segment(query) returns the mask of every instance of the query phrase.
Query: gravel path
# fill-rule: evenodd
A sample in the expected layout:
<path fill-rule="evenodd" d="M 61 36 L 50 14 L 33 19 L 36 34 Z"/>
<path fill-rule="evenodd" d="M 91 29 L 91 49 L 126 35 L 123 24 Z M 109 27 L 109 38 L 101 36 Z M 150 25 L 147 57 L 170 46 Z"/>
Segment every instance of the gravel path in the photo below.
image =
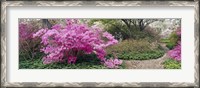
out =
<path fill-rule="evenodd" d="M 164 68 L 162 64 L 165 60 L 169 58 L 167 54 L 165 53 L 162 57 L 157 59 L 143 60 L 124 60 L 126 68 L 129 69 L 163 69 Z M 160 45 L 165 49 L 163 50 L 168 51 L 168 49 L 164 46 L 166 45 L 162 44 Z"/>
<path fill-rule="evenodd" d="M 157 59 L 145 60 L 125 60 L 124 59 L 126 68 L 131 69 L 163 69 L 164 68 L 162 64 L 167 58 L 168 60 L 168 57 L 166 53 L 163 57 Z"/>

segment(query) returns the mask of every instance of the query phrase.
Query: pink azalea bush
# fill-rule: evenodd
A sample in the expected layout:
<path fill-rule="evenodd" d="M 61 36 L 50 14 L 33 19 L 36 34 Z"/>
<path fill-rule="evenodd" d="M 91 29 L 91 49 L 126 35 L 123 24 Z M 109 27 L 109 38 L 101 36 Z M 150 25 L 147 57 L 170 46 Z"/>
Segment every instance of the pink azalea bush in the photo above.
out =
<path fill-rule="evenodd" d="M 119 64 L 120 66 L 122 64 L 122 60 L 120 60 L 116 58 L 115 59 L 109 58 L 111 59 L 107 59 L 104 64 L 104 65 L 109 68 L 119 68 Z"/>
<path fill-rule="evenodd" d="M 32 29 L 32 25 L 30 25 L 26 23 L 19 23 L 19 41 L 21 42 L 32 39 L 32 34 L 34 33 Z"/>
<path fill-rule="evenodd" d="M 105 57 L 106 53 L 105 48 L 112 45 L 117 44 L 118 42 L 110 33 L 106 32 L 105 32 L 100 28 L 96 26 L 89 27 L 87 24 L 81 23 L 78 20 L 74 19 L 67 19 L 66 22 L 66 26 L 63 26 L 59 24 L 54 25 L 51 29 L 42 29 L 37 32 L 34 35 L 33 33 L 33 38 L 40 37 L 41 39 L 41 43 L 43 46 L 44 47 L 40 50 L 46 54 L 45 58 L 44 56 L 43 58 L 43 62 L 44 64 L 48 64 L 56 62 L 63 62 L 67 61 L 69 65 L 70 64 L 76 63 L 77 58 L 78 60 L 77 56 L 80 56 L 84 54 L 90 54 L 95 53 L 99 59 L 103 62 L 106 62 L 106 58 Z M 115 60 L 115 63 L 117 63 L 117 60 Z M 118 64 L 120 64 L 119 61 Z"/>
<path fill-rule="evenodd" d="M 39 26 L 35 25 L 34 27 L 31 23 L 27 22 L 20 22 L 19 25 L 19 50 L 20 48 L 19 53 L 24 55 L 22 57 L 27 59 L 28 58 L 33 58 L 34 56 L 34 52 L 40 50 L 38 49 L 40 48 L 34 47 L 39 44 L 39 41 L 36 40 L 38 40 L 37 38 L 35 39 L 32 38 L 32 36 L 37 30 L 38 32 Z M 27 56 L 29 57 L 26 57 Z"/>
<path fill-rule="evenodd" d="M 172 58 L 178 61 L 181 61 L 181 45 L 180 41 L 177 45 L 176 47 L 175 45 L 175 48 L 169 51 L 168 50 L 168 55 Z"/>
<path fill-rule="evenodd" d="M 181 36 L 181 27 L 178 27 L 176 33 L 180 38 Z"/>
<path fill-rule="evenodd" d="M 31 22 L 20 22 L 19 25 L 19 42 L 22 43 L 26 41 L 32 41 L 33 40 L 32 35 L 39 30 L 40 26 L 40 25 L 35 24 L 37 23 L 37 21 L 33 21 Z M 31 25 L 34 24 L 36 25 Z"/>
<path fill-rule="evenodd" d="M 32 37 L 31 35 L 33 34 L 32 29 L 31 31 L 32 28 L 33 27 L 26 23 L 19 23 L 19 45 L 20 53 L 22 53 L 26 55 L 28 55 L 28 54 L 30 50 L 29 51 L 30 46 L 29 48 L 30 45 L 28 44 L 32 41 L 30 41 Z"/>
<path fill-rule="evenodd" d="M 178 27 L 176 33 L 179 37 L 179 40 L 177 44 L 172 50 L 168 51 L 168 55 L 172 58 L 178 61 L 181 61 L 181 29 L 182 28 Z"/>

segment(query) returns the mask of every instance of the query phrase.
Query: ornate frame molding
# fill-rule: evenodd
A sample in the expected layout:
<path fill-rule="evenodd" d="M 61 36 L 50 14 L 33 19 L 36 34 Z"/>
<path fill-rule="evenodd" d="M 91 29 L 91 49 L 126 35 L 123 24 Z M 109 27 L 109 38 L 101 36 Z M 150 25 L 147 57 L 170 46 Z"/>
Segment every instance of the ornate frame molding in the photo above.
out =
<path fill-rule="evenodd" d="M 58 1 L 60 2 L 54 1 L 2 1 L 1 12 L 1 18 L 2 16 L 1 23 L 1 71 L 1 87 L 56 87 L 60 86 L 67 87 L 186 87 L 188 86 L 199 87 L 199 39 L 199 2 L 200 1 L 197 0 L 193 1 Z M 168 82 L 164 83 L 157 83 L 149 82 L 151 83 L 139 82 L 130 82 L 116 83 L 108 82 L 110 83 L 105 82 L 101 82 L 83 83 L 82 82 L 78 83 L 67 82 L 61 83 L 45 82 L 41 83 L 37 82 L 31 83 L 20 82 L 14 83 L 10 83 L 6 81 L 6 33 L 6 8 L 9 6 L 138 6 L 136 7 L 143 6 L 190 6 L 194 6 L 195 8 L 195 24 L 194 22 L 195 28 L 195 68 L 194 66 L 195 72 L 195 83 L 184 83 L 186 82 L 180 83 L 172 83 Z"/>

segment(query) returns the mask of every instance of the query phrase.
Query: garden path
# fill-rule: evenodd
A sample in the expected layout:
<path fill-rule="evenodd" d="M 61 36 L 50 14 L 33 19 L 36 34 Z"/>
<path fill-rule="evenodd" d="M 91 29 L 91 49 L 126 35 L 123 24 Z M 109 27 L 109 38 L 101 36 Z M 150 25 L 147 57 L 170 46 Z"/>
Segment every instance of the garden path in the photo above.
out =
<path fill-rule="evenodd" d="M 167 59 L 170 57 L 166 54 L 168 53 L 165 53 L 163 56 L 157 59 L 143 60 L 124 60 L 126 68 L 131 69 L 163 69 L 164 67 L 162 63 Z M 164 44 L 160 44 L 166 52 L 167 50 L 168 52 L 168 48 L 164 46 L 166 45 Z"/>

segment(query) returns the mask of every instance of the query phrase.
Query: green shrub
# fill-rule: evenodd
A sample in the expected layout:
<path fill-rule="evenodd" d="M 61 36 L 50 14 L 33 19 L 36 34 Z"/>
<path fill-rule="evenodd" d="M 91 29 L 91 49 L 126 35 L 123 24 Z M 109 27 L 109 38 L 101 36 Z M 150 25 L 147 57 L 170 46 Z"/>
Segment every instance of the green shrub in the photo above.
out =
<path fill-rule="evenodd" d="M 175 44 L 171 43 L 167 43 L 166 47 L 171 50 L 172 49 L 174 48 Z"/>
<path fill-rule="evenodd" d="M 139 60 L 156 59 L 163 56 L 165 52 L 164 51 L 159 44 L 155 43 L 150 43 L 146 40 L 142 39 L 144 40 L 125 40 L 121 42 L 116 45 L 109 47 L 106 49 L 108 55 L 106 56 L 108 57 L 112 57 L 112 54 L 115 53 L 119 59 L 129 60 L 132 59 Z"/>
<path fill-rule="evenodd" d="M 165 43 L 169 43 L 171 41 L 168 39 L 160 39 L 160 42 Z"/>
<path fill-rule="evenodd" d="M 151 45 L 148 41 L 144 40 L 125 40 L 123 41 L 118 43 L 118 44 L 108 47 L 106 50 L 108 54 L 112 54 L 113 52 L 118 53 L 122 53 L 135 52 L 139 52 L 150 51 L 151 49 L 150 45 L 151 47 Z"/>
<path fill-rule="evenodd" d="M 131 27 L 131 30 L 128 30 L 126 26 L 119 24 L 118 23 L 118 27 L 114 26 L 109 26 L 111 27 L 107 28 L 107 31 L 113 35 L 118 39 L 119 39 L 118 36 L 118 34 L 120 34 L 122 39 L 124 40 L 129 39 L 133 39 L 137 40 L 142 39 L 146 39 L 150 42 L 152 42 L 158 40 L 159 38 L 158 34 L 157 34 L 151 30 L 152 31 L 148 30 L 141 31 L 137 28 L 133 27 Z"/>
<path fill-rule="evenodd" d="M 169 42 L 167 42 L 166 47 L 170 48 L 168 49 L 173 49 L 174 47 L 174 45 L 175 47 L 179 39 L 179 36 L 175 33 L 177 32 L 172 32 L 169 37 L 168 40 L 169 38 Z"/>
<path fill-rule="evenodd" d="M 148 27 L 144 30 L 140 30 L 140 28 L 138 24 L 132 24 L 129 26 L 128 26 L 120 19 L 94 19 L 89 21 L 89 25 L 91 25 L 95 23 L 95 22 L 99 22 L 99 23 L 103 24 L 105 30 L 107 31 L 113 35 L 114 35 L 116 39 L 120 40 L 120 39 L 124 40 L 129 39 L 142 39 L 147 38 L 149 42 L 150 41 L 153 41 L 158 40 L 159 36 L 158 34 L 160 34 L 156 31 L 151 29 L 153 28 Z"/>
<path fill-rule="evenodd" d="M 164 62 L 163 63 L 165 69 L 181 69 L 181 62 L 179 62 L 170 58 L 168 59 Z"/>

